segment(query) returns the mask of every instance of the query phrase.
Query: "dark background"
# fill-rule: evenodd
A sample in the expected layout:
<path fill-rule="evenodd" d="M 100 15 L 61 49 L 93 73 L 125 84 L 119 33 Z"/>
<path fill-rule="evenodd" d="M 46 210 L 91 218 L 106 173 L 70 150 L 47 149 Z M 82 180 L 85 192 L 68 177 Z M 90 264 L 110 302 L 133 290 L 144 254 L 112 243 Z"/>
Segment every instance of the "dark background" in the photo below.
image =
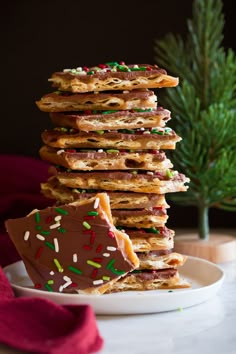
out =
<path fill-rule="evenodd" d="M 51 87 L 47 80 L 54 71 L 84 65 L 88 66 L 109 61 L 119 61 L 123 60 L 127 63 L 154 63 L 154 39 L 161 39 L 169 32 L 179 33 L 184 36 L 187 28 L 187 18 L 191 18 L 192 10 L 192 0 L 149 0 L 138 2 L 133 0 L 127 1 L 84 1 L 74 0 L 60 1 L 16 0 L 1 3 L 0 22 L 1 48 L 1 110 L 0 153 L 32 156 L 38 158 L 38 151 L 41 145 L 41 132 L 51 126 L 48 115 L 38 110 L 34 102 L 43 95 L 51 91 Z M 168 226 L 192 227 L 196 225 L 197 217 L 195 208 L 185 208 L 173 205 L 169 211 L 169 219 Z M 233 0 L 225 0 L 224 4 L 225 24 L 223 45 L 226 49 L 230 47 L 235 50 Z M 235 214 L 213 209 L 210 212 L 211 227 L 234 227 Z"/>

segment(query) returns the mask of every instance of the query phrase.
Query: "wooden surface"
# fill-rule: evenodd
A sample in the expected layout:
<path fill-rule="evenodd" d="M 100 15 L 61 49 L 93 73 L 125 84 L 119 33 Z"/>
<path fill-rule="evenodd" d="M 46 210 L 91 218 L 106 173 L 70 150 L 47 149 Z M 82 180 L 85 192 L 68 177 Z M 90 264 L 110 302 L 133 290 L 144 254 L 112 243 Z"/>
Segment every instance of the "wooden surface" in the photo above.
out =
<path fill-rule="evenodd" d="M 232 234 L 226 231 L 218 232 L 211 232 L 209 240 L 200 240 L 196 232 L 182 232 L 178 231 L 175 237 L 174 250 L 177 252 L 188 255 L 203 258 L 215 263 L 220 263 L 232 261 L 236 259 L 236 237 Z"/>

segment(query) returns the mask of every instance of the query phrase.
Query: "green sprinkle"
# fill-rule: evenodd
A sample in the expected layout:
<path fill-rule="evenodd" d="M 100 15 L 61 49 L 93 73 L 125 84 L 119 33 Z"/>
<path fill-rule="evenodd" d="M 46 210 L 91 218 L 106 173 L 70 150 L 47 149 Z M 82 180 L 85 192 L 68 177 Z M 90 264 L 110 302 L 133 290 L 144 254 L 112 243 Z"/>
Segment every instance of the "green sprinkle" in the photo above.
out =
<path fill-rule="evenodd" d="M 123 227 L 121 226 L 117 226 L 115 227 L 119 230 L 123 230 Z"/>
<path fill-rule="evenodd" d="M 53 260 L 59 272 L 63 272 L 64 270 L 61 265 L 57 259 L 55 259 Z"/>
<path fill-rule="evenodd" d="M 103 135 L 104 134 L 104 130 L 96 130 L 95 132 L 100 135 Z"/>
<path fill-rule="evenodd" d="M 138 173 L 138 171 L 134 170 L 136 171 L 132 171 L 130 172 L 134 175 L 137 175 Z"/>
<path fill-rule="evenodd" d="M 131 71 L 146 71 L 146 67 L 139 67 L 137 68 L 130 68 Z"/>
<path fill-rule="evenodd" d="M 113 149 L 109 149 L 105 151 L 108 153 L 119 153 L 119 150 Z"/>
<path fill-rule="evenodd" d="M 85 221 L 82 223 L 85 228 L 87 229 L 91 229 L 91 225 L 87 222 Z"/>
<path fill-rule="evenodd" d="M 40 216 L 39 212 L 36 212 L 35 215 L 35 219 L 38 224 L 40 221 Z"/>
<path fill-rule="evenodd" d="M 164 132 L 162 131 L 160 131 L 156 129 L 152 129 L 151 131 L 151 135 L 152 134 L 164 135 Z"/>
<path fill-rule="evenodd" d="M 88 214 L 90 216 L 98 216 L 98 212 L 94 211 L 89 211 Z"/>
<path fill-rule="evenodd" d="M 39 225 L 37 225 L 36 228 L 37 230 L 41 230 L 43 228 Z"/>
<path fill-rule="evenodd" d="M 105 64 L 112 67 L 115 66 L 119 66 L 118 62 L 109 62 L 105 63 Z"/>
<path fill-rule="evenodd" d="M 101 264 L 91 261 L 92 260 L 87 260 L 87 264 L 91 265 L 97 268 L 101 268 Z"/>
<path fill-rule="evenodd" d="M 170 293 L 174 291 L 172 290 L 167 291 Z"/>
<path fill-rule="evenodd" d="M 117 67 L 120 71 L 124 72 L 131 71 L 130 68 L 126 67 L 128 66 L 122 65 L 118 65 Z"/>
<path fill-rule="evenodd" d="M 110 279 L 110 277 L 108 276 L 103 276 L 102 279 L 106 281 L 109 281 Z"/>
<path fill-rule="evenodd" d="M 139 112 L 151 112 L 152 111 L 151 107 L 150 109 L 133 109 L 134 111 Z"/>
<path fill-rule="evenodd" d="M 82 274 L 82 271 L 77 268 L 73 267 L 74 266 L 69 266 L 68 269 L 77 274 Z"/>
<path fill-rule="evenodd" d="M 87 72 L 87 75 L 92 75 L 96 72 L 92 70 L 92 71 Z"/>
<path fill-rule="evenodd" d="M 119 275 L 121 275 L 125 273 L 125 271 L 120 270 L 122 271 L 120 271 L 114 268 L 113 266 L 115 262 L 115 259 L 113 259 L 107 264 L 106 268 L 111 270 L 114 274 Z"/>
<path fill-rule="evenodd" d="M 64 233 L 66 232 L 66 229 L 60 227 L 60 228 L 57 229 L 59 232 Z"/>
<path fill-rule="evenodd" d="M 55 248 L 53 244 L 47 241 L 45 242 L 46 246 L 47 246 L 53 250 L 55 250 Z"/>
<path fill-rule="evenodd" d="M 54 280 L 48 280 L 47 284 L 51 285 L 54 284 Z"/>
<path fill-rule="evenodd" d="M 183 310 L 182 306 L 181 308 L 180 306 L 178 309 L 179 312 L 182 312 Z"/>
<path fill-rule="evenodd" d="M 144 230 L 148 233 L 160 234 L 159 233 L 161 232 L 155 228 L 148 228 Z"/>
<path fill-rule="evenodd" d="M 173 177 L 173 173 L 169 170 L 166 170 L 166 176 L 171 179 Z"/>
<path fill-rule="evenodd" d="M 50 231 L 43 231 L 42 229 L 41 234 L 45 236 L 50 234 Z"/>
<path fill-rule="evenodd" d="M 59 214 L 68 215 L 69 214 L 68 211 L 65 210 L 60 208 L 55 208 L 55 209 Z"/>
<path fill-rule="evenodd" d="M 108 111 L 103 111 L 102 114 L 110 114 L 118 112 L 118 110 L 106 110 Z"/>
<path fill-rule="evenodd" d="M 53 292 L 53 291 L 50 285 L 49 284 L 45 284 L 45 287 L 48 291 Z"/>

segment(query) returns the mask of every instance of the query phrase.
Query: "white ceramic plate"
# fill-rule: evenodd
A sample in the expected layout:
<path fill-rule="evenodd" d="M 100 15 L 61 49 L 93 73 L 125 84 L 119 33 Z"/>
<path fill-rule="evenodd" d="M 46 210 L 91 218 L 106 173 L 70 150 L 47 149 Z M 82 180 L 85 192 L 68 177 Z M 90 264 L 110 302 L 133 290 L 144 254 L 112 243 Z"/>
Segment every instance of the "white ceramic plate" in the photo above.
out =
<path fill-rule="evenodd" d="M 92 306 L 96 315 L 133 314 L 154 313 L 159 312 L 177 310 L 199 304 L 208 300 L 215 295 L 222 284 L 224 277 L 223 270 L 218 266 L 208 261 L 198 258 L 189 256 L 184 266 L 180 268 L 180 275 L 191 283 L 191 288 L 179 289 L 174 289 L 171 293 L 167 290 L 136 291 L 132 291 L 103 295 L 87 295 L 67 294 L 55 293 L 29 288 L 32 284 L 26 272 L 23 262 L 19 261 L 4 268 L 5 273 L 11 284 L 16 296 L 36 297 L 46 298 L 58 304 L 88 304 Z"/>

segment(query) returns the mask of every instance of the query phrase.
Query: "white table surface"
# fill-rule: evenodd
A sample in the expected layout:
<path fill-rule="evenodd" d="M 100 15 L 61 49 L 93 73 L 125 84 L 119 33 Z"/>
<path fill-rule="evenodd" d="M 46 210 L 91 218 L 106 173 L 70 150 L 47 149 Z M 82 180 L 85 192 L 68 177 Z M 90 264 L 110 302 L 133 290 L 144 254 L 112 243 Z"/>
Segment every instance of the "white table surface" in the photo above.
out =
<path fill-rule="evenodd" d="M 98 316 L 98 324 L 101 334 L 105 341 L 104 347 L 100 354 L 196 354 L 236 354 L 236 261 L 219 265 L 225 270 L 225 279 L 222 286 L 215 296 L 205 303 L 178 311 L 143 315 L 119 316 Z"/>
<path fill-rule="evenodd" d="M 215 296 L 205 303 L 178 311 L 143 315 L 107 316 L 97 316 L 97 321 L 100 332 L 104 340 L 104 347 L 98 354 L 204 354 L 236 354 L 236 261 L 219 265 L 225 272 L 225 276 L 224 283 Z M 23 353 L 11 349 L 4 346 L 0 346 L 0 353 L 4 354 Z"/>

